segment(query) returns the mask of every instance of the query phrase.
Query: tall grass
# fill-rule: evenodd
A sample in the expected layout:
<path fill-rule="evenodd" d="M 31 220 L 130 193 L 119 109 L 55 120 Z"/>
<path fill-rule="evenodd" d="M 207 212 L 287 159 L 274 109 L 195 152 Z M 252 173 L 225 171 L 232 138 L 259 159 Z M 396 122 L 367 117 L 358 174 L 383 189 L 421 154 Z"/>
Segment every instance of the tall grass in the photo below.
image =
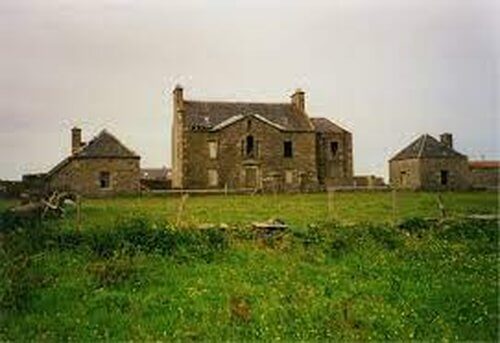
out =
<path fill-rule="evenodd" d="M 111 227 L 88 226 L 79 233 L 63 222 L 49 222 L 37 227 L 18 227 L 2 232 L 0 263 L 0 340 L 228 340 L 467 340 L 495 340 L 498 335 L 497 281 L 498 241 L 498 225 L 497 221 L 453 220 L 439 222 L 410 218 L 397 227 L 374 223 L 350 225 L 321 220 L 313 224 L 292 227 L 283 237 L 260 237 L 242 226 L 229 229 L 178 229 L 156 217 L 133 216 L 115 221 Z"/>

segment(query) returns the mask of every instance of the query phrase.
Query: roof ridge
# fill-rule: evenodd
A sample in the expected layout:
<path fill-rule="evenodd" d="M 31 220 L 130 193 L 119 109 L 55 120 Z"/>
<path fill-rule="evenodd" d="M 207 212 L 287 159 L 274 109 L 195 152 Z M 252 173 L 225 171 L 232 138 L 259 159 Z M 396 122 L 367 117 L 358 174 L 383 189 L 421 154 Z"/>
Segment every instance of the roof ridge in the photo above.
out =
<path fill-rule="evenodd" d="M 281 105 L 292 106 L 292 104 L 288 102 L 265 102 L 245 101 L 231 100 L 227 101 L 221 100 L 184 100 L 185 103 L 194 103 L 201 104 L 205 103 L 216 104 L 242 104 L 249 105 L 247 104 L 266 105 Z"/>
<path fill-rule="evenodd" d="M 426 134 L 424 134 L 423 137 L 419 150 L 418 155 L 417 153 L 417 158 L 421 158 L 425 145 L 427 138 L 428 135 Z"/>

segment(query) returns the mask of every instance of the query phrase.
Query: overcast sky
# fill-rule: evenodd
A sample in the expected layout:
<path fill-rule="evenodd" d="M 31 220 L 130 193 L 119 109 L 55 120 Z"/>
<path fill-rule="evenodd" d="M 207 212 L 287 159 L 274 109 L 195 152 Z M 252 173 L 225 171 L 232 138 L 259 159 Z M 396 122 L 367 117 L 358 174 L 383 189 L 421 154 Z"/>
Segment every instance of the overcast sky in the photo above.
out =
<path fill-rule="evenodd" d="M 70 152 L 70 128 L 75 125 L 82 127 L 84 139 L 88 140 L 105 127 L 142 156 L 141 166 L 156 167 L 170 164 L 171 91 L 175 83 L 183 84 L 187 99 L 267 101 L 289 101 L 289 96 L 298 86 L 306 91 L 309 115 L 327 117 L 353 132 L 355 173 L 387 175 L 387 159 L 422 133 L 437 135 L 446 130 L 453 133 L 456 148 L 473 159 L 499 158 L 500 60 L 500 6 L 498 1 L 464 0 L 423 0 L 265 1 L 207 0 L 203 1 L 49 0 L 0 0 L 0 179 L 17 179 L 24 173 L 47 171 Z"/>

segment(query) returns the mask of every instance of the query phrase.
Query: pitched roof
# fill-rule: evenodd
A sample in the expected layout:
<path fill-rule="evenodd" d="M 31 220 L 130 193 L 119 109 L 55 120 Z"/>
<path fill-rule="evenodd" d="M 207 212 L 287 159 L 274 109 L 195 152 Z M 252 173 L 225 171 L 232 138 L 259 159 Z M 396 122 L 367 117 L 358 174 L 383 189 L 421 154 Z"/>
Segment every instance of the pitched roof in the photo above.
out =
<path fill-rule="evenodd" d="M 347 132 L 347 130 L 346 130 L 329 120 L 329 119 L 321 117 L 316 117 L 318 118 L 311 118 L 311 121 L 313 125 L 316 132 L 320 132 L 324 133 L 326 132 L 341 133 Z"/>
<path fill-rule="evenodd" d="M 105 130 L 103 130 L 83 148 L 73 156 L 76 158 L 92 158 L 96 157 L 105 158 L 138 158 L 139 156 L 130 150 L 126 147 L 114 136 L 110 133 Z"/>
<path fill-rule="evenodd" d="M 87 158 L 141 158 L 136 154 L 127 148 L 113 135 L 105 130 L 102 130 L 99 134 L 86 145 L 78 152 L 64 159 L 51 169 L 47 174 L 48 178 L 53 175 L 68 164 L 72 159 Z"/>
<path fill-rule="evenodd" d="M 171 175 L 171 169 L 169 168 L 164 167 L 162 168 L 141 168 L 140 170 L 142 179 L 167 179 L 172 176 Z"/>
<path fill-rule="evenodd" d="M 313 128 L 306 114 L 299 111 L 292 104 L 286 103 L 260 103 L 238 102 L 221 102 L 199 101 L 184 101 L 185 115 L 188 127 L 201 128 L 210 130 L 227 121 L 234 116 L 243 116 L 252 115 L 264 118 L 278 127 L 282 127 L 286 131 L 311 131 Z"/>
<path fill-rule="evenodd" d="M 459 153 L 453 149 L 448 147 L 444 144 L 439 141 L 435 138 L 427 134 L 423 134 L 415 140 L 409 145 L 396 154 L 390 161 L 397 160 L 411 159 L 418 158 L 442 158 L 465 157 L 465 155 Z"/>

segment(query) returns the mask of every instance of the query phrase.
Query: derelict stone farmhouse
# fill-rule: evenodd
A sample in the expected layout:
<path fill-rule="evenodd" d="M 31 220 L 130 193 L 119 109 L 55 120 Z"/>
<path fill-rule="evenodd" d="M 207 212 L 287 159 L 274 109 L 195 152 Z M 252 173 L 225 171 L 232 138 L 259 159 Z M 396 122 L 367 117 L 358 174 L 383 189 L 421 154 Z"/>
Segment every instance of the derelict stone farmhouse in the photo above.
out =
<path fill-rule="evenodd" d="M 46 187 L 50 190 L 60 190 L 77 192 L 82 195 L 101 196 L 132 193 L 137 193 L 140 189 L 140 157 L 123 145 L 116 137 L 104 130 L 86 145 L 82 140 L 81 130 L 77 128 L 72 128 L 72 148 L 71 155 L 66 158 L 49 171 L 45 177 Z"/>
<path fill-rule="evenodd" d="M 182 87 L 178 86 L 173 90 L 172 167 L 172 186 L 176 188 L 193 189 L 216 188 L 232 188 L 277 189 L 283 191 L 294 190 L 301 191 L 314 190 L 326 185 L 351 185 L 353 177 L 352 134 L 325 118 L 310 118 L 305 108 L 305 93 L 298 89 L 291 97 L 291 101 L 285 103 L 231 102 L 188 101 L 184 99 Z"/>
<path fill-rule="evenodd" d="M 451 134 L 445 133 L 440 136 L 440 141 L 427 134 L 422 135 L 390 159 L 389 164 L 390 184 L 396 187 L 417 190 L 454 190 L 467 189 L 471 187 L 470 172 L 467 156 L 458 152 L 453 149 L 453 139 Z"/>

